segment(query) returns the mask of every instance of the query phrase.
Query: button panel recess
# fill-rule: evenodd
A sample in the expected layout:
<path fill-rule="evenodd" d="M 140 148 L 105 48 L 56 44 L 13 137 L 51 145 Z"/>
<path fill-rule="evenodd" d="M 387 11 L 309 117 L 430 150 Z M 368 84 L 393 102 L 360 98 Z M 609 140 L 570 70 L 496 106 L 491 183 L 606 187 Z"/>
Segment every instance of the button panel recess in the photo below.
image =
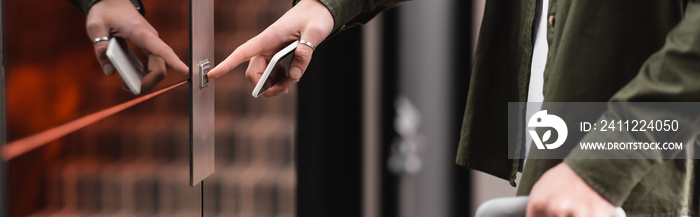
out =
<path fill-rule="evenodd" d="M 206 59 L 199 62 L 199 88 L 201 89 L 208 86 L 209 82 L 208 73 L 211 69 L 211 66 L 208 59 Z"/>

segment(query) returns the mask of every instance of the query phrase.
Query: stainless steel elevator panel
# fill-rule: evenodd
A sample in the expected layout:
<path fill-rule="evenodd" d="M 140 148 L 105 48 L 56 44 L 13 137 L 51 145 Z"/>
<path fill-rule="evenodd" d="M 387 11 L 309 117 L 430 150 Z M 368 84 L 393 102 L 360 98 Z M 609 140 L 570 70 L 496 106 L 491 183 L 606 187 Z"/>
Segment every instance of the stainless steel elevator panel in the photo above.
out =
<path fill-rule="evenodd" d="M 214 13 L 213 0 L 190 0 L 190 44 L 191 48 L 190 81 L 190 98 L 191 102 L 190 117 L 190 185 L 193 186 L 200 182 L 214 172 L 214 150 L 215 146 L 214 135 L 214 81 L 206 79 L 206 73 L 208 69 L 213 68 L 214 58 Z"/>

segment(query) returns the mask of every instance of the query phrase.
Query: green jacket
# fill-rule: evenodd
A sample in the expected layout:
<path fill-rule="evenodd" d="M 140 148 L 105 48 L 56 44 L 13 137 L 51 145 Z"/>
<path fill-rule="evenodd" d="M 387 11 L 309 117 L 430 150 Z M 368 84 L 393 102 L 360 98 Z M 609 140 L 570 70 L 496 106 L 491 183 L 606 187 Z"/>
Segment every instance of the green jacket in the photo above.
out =
<path fill-rule="evenodd" d="M 700 101 L 700 0 L 641 0 L 632 2 L 613 0 L 549 0 L 547 35 L 549 49 L 544 77 L 544 96 L 546 102 L 663 101 Z M 476 52 L 456 163 L 466 167 L 486 172 L 511 181 L 513 185 L 521 161 L 508 159 L 507 118 L 507 102 L 526 102 L 533 46 L 532 32 L 536 6 L 536 0 L 510 1 L 488 0 L 486 6 Z M 629 216 L 664 216 L 697 215 L 700 201 L 694 177 L 697 160 L 585 160 L 565 159 L 566 163 L 594 189 L 610 202 L 627 210 Z M 356 17 L 373 16 L 376 10 L 368 6 L 385 7 L 398 1 L 344 0 L 322 0 L 334 16 L 336 29 L 345 26 Z M 561 162 L 561 160 L 529 160 L 525 167 L 518 194 L 528 194 L 535 181 L 548 169 Z M 567 111 L 555 111 L 568 116 L 565 120 L 578 119 L 585 120 L 596 119 L 599 115 L 564 114 Z M 594 131 L 581 138 L 567 138 L 567 141 L 586 141 L 598 136 Z M 570 149 L 570 156 L 585 158 L 586 153 Z M 616 111 L 607 111 L 604 115 L 614 115 Z"/>
<path fill-rule="evenodd" d="M 642 0 L 631 3 L 620 1 L 595 1 L 551 0 L 548 15 L 547 35 L 549 50 L 544 77 L 544 102 L 662 101 L 700 101 L 700 2 L 676 0 L 664 1 Z M 506 4 L 502 2 L 488 1 L 479 38 L 457 159 L 458 164 L 513 180 L 520 161 L 495 156 L 506 156 L 508 140 L 502 134 L 507 131 L 506 102 L 526 101 L 532 54 L 532 24 L 534 19 L 535 3 L 524 1 Z M 696 161 L 690 160 L 583 160 L 565 159 L 566 163 L 594 189 L 613 204 L 624 207 L 630 216 L 664 216 L 697 215 L 698 204 L 694 176 Z M 528 194 L 532 186 L 545 171 L 562 161 L 558 160 L 529 160 L 525 167 L 518 194 Z M 564 111 L 555 111 L 566 116 L 565 120 L 598 118 L 577 114 L 568 114 Z M 567 141 L 591 141 L 600 132 L 592 132 L 581 138 L 567 138 Z M 586 153 L 574 149 L 569 153 L 577 158 L 585 158 Z M 615 111 L 608 111 L 604 115 L 612 115 Z"/>

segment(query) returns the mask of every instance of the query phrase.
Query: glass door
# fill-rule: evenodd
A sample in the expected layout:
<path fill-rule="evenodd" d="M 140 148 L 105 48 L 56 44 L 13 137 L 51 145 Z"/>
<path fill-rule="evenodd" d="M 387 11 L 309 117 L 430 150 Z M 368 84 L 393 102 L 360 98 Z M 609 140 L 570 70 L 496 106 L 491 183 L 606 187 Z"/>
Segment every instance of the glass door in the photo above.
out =
<path fill-rule="evenodd" d="M 106 76 L 96 59 L 91 41 L 86 35 L 84 14 L 68 1 L 47 1 L 37 2 L 9 0 L 3 4 L 4 32 L 5 76 L 5 108 L 7 144 L 3 148 L 3 161 L 6 165 L 5 191 L 7 209 L 3 209 L 4 216 L 199 216 L 201 212 L 201 186 L 190 187 L 190 125 L 189 90 L 185 82 L 190 78 L 170 70 L 166 77 L 150 93 L 163 93 L 103 119 L 100 115 L 144 97 L 149 93 L 135 95 L 122 89 L 123 82 L 117 74 Z M 189 21 L 189 1 L 144 0 L 147 20 L 158 32 L 162 40 L 169 45 L 184 62 L 188 62 L 190 56 Z M 46 136 L 68 128 L 77 121 L 96 121 L 91 124 L 46 143 L 40 144 L 26 139 Z"/>
<path fill-rule="evenodd" d="M 293 155 L 296 109 L 296 90 L 292 89 L 286 96 L 269 99 L 255 99 L 249 96 L 253 86 L 242 76 L 245 68 L 241 67 L 201 89 L 199 73 L 203 60 L 208 60 L 211 68 L 238 46 L 261 31 L 291 7 L 291 2 L 248 0 L 239 1 L 157 0 L 142 1 L 146 18 L 159 35 L 190 68 L 191 76 L 184 76 L 169 68 L 167 76 L 151 91 L 138 95 L 122 90 L 123 82 L 117 74 L 106 76 L 94 55 L 92 39 L 86 36 L 85 15 L 68 1 L 37 2 L 14 0 L 0 0 L 2 9 L 2 46 L 0 58 L 3 64 L 0 88 L 0 134 L 0 216 L 296 216 L 296 172 Z M 204 103 L 197 101 L 206 87 L 211 91 L 206 111 L 196 109 Z M 205 147 L 200 155 L 196 155 L 200 138 L 208 145 L 216 144 L 215 152 Z M 213 27 L 202 39 L 196 39 L 204 24 Z M 197 3 L 206 2 L 209 13 L 195 12 Z M 201 135 L 199 121 L 208 118 L 203 124 L 213 126 Z M 195 26 L 197 14 L 207 15 L 211 18 Z"/>

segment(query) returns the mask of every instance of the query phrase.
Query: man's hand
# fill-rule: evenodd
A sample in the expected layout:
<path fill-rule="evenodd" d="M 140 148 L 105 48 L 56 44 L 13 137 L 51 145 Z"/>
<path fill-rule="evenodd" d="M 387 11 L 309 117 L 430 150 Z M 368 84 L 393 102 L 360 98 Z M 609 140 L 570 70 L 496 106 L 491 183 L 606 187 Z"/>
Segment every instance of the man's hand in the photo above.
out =
<path fill-rule="evenodd" d="M 318 46 L 329 35 L 333 28 L 334 23 L 333 18 L 329 11 L 322 3 L 317 0 L 302 0 L 294 7 L 287 12 L 280 18 L 261 33 L 240 46 L 236 49 L 223 61 L 208 73 L 209 78 L 217 78 L 227 73 L 242 63 L 251 60 L 246 71 L 246 76 L 254 85 L 259 81 L 268 63 L 274 54 L 294 40 L 305 40 L 316 46 Z M 294 53 L 294 58 L 292 61 L 290 69 L 290 76 L 276 85 L 268 89 L 263 95 L 268 97 L 288 92 L 288 87 L 298 82 L 310 62 L 313 51 L 311 47 L 304 44 L 299 44 Z"/>
<path fill-rule="evenodd" d="M 164 79 L 167 73 L 166 63 L 172 68 L 186 76 L 188 76 L 189 69 L 185 63 L 181 61 L 171 48 L 160 39 L 157 32 L 145 19 L 137 10 L 130 0 L 101 0 L 92 6 L 87 15 L 86 27 L 87 33 L 91 40 L 101 37 L 120 37 L 130 42 L 142 51 L 146 59 L 146 71 L 143 80 L 142 87 L 143 93 L 151 90 L 159 82 Z M 111 75 L 116 71 L 105 54 L 109 43 L 108 41 L 100 41 L 94 45 L 95 52 L 97 59 L 106 75 Z"/>
<path fill-rule="evenodd" d="M 543 174 L 541 178 L 534 184 L 529 196 L 530 199 L 527 208 L 527 217 L 552 216 L 573 216 L 577 217 L 598 216 L 613 216 L 615 209 L 614 205 L 610 203 L 596 192 L 565 163 L 560 163 Z"/>

